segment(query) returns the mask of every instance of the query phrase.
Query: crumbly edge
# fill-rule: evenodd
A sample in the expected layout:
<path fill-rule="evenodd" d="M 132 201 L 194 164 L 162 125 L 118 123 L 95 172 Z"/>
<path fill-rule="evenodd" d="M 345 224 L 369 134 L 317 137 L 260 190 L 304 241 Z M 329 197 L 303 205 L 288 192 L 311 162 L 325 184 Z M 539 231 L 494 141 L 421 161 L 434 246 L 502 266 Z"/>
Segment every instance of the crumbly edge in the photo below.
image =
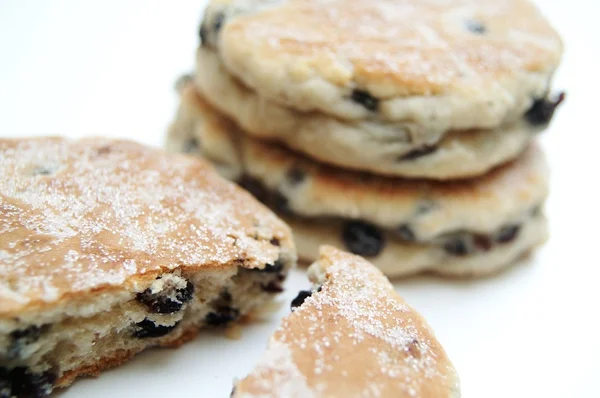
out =
<path fill-rule="evenodd" d="M 295 262 L 295 256 L 288 252 L 281 255 L 277 273 L 272 271 L 273 264 L 265 264 L 265 270 L 251 270 L 238 266 L 219 271 L 207 271 L 190 274 L 177 270 L 167 275 L 175 275 L 193 284 L 195 293 L 190 301 L 183 304 L 181 310 L 168 314 L 153 313 L 147 305 L 136 300 L 136 292 L 123 292 L 107 310 L 102 302 L 103 295 L 97 296 L 98 301 L 88 303 L 92 308 L 96 303 L 98 311 L 93 312 L 87 307 L 89 314 L 65 316 L 51 324 L 23 324 L 12 319 L 0 321 L 3 327 L 0 337 L 0 368 L 7 370 L 24 367 L 33 374 L 52 374 L 55 387 L 64 387 L 80 375 L 96 375 L 103 369 L 120 364 L 144 349 L 154 346 L 176 346 L 192 338 L 202 326 L 217 326 L 221 320 L 225 325 L 252 313 L 271 300 L 282 288 L 282 283 L 289 269 Z M 141 329 L 135 325 L 148 319 L 158 326 L 174 327 L 166 334 L 160 337 L 140 338 L 132 335 Z M 42 331 L 35 341 L 15 341 L 14 334 L 36 325 Z M 15 344 L 22 344 L 17 348 L 15 357 Z"/>

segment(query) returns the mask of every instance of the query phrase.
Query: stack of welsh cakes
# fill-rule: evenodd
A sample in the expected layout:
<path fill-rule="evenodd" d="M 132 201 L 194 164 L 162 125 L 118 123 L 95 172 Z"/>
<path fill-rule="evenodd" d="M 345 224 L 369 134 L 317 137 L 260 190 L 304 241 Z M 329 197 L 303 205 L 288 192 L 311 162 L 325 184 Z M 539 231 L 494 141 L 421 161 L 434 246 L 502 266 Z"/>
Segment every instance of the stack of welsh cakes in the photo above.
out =
<path fill-rule="evenodd" d="M 390 277 L 428 271 L 449 275 L 486 275 L 509 265 L 545 241 L 548 232 L 542 206 L 548 194 L 548 169 L 542 152 L 535 142 L 535 135 L 546 128 L 564 96 L 551 94 L 551 79 L 560 61 L 562 50 L 561 38 L 528 0 L 479 1 L 475 0 L 213 0 L 208 6 L 200 30 L 201 45 L 197 51 L 197 68 L 194 76 L 180 82 L 181 105 L 166 142 L 171 150 L 196 153 L 207 158 L 227 177 L 241 184 L 285 219 L 293 229 L 300 258 L 311 262 L 319 244 L 331 244 L 368 258 Z"/>

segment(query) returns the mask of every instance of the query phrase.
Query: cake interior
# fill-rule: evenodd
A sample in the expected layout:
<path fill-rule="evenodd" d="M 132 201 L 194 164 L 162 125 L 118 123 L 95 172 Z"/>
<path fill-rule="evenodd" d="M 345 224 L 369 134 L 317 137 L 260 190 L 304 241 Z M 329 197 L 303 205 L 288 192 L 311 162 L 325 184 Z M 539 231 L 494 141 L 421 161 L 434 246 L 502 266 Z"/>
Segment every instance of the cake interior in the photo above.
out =
<path fill-rule="evenodd" d="M 238 265 L 216 271 L 204 270 L 189 273 L 181 268 L 161 275 L 136 291 L 121 291 L 106 295 L 99 294 L 83 303 L 50 312 L 36 318 L 0 320 L 0 397 L 18 397 L 41 396 L 48 394 L 55 388 L 69 385 L 79 375 L 96 375 L 101 369 L 119 364 L 146 348 L 154 346 L 175 346 L 191 338 L 203 327 L 223 327 L 256 310 L 283 290 L 282 284 L 292 262 L 281 258 L 274 263 L 255 269 L 246 269 Z"/>

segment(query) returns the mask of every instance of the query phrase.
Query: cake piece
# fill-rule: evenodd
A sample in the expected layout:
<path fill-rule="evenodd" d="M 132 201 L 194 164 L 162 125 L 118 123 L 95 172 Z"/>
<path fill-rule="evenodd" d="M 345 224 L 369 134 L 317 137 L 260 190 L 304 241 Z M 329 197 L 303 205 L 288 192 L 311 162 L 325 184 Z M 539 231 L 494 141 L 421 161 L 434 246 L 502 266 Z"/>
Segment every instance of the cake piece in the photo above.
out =
<path fill-rule="evenodd" d="M 235 384 L 232 398 L 261 398 L 376 397 L 380 398 L 425 397 L 460 397 L 459 379 L 443 348 L 423 318 L 403 301 L 386 278 L 379 270 L 362 258 L 326 246 L 321 248 L 320 259 L 309 268 L 309 276 L 314 285 L 311 291 L 302 291 L 292 303 L 292 313 L 284 320 L 271 338 L 266 352 L 250 375 Z"/>
<path fill-rule="evenodd" d="M 237 182 L 281 216 L 293 230 L 299 258 L 308 263 L 315 261 L 319 246 L 327 243 L 365 257 L 391 278 L 425 272 L 462 277 L 481 277 L 496 273 L 508 267 L 546 241 L 549 231 L 543 209 L 549 190 L 549 170 L 543 151 L 536 143 L 529 144 L 517 158 L 478 177 L 462 180 L 443 181 L 386 177 L 335 168 L 304 156 L 283 146 L 246 135 L 236 125 L 205 102 L 191 86 L 183 89 L 179 113 L 169 132 L 166 145 L 169 150 L 200 155 L 210 161 L 224 177 Z"/>
<path fill-rule="evenodd" d="M 474 0 L 210 0 L 207 6 L 199 32 L 201 45 L 198 49 L 194 82 L 206 100 L 255 138 L 274 139 L 316 160 L 335 166 L 394 176 L 446 179 L 468 178 L 515 157 L 535 133 L 545 129 L 565 97 L 563 93 L 552 94 L 552 80 L 563 55 L 563 44 L 559 34 L 531 0 L 478 1 Z M 452 147 L 451 141 L 464 148 Z"/>
<path fill-rule="evenodd" d="M 247 193 L 219 177 L 212 167 L 197 159 L 182 155 L 172 155 L 131 142 L 102 139 L 69 140 L 60 138 L 0 139 L 0 397 L 36 397 L 48 394 L 55 388 L 67 386 L 79 375 L 96 375 L 103 369 L 123 362 L 144 349 L 153 346 L 176 346 L 192 338 L 201 327 L 223 326 L 260 308 L 282 290 L 282 282 L 297 258 L 288 227 Z"/>

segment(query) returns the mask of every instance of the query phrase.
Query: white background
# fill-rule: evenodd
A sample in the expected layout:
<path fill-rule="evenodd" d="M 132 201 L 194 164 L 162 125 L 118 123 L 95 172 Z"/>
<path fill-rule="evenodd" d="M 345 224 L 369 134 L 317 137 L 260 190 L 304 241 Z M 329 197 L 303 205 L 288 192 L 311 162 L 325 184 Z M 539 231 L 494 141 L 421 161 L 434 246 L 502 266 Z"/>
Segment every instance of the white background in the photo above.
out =
<path fill-rule="evenodd" d="M 552 193 L 547 209 L 551 222 L 551 240 L 535 257 L 495 278 L 481 281 L 461 282 L 422 278 L 395 283 L 399 292 L 430 321 L 460 374 L 464 397 L 600 397 L 600 307 L 599 210 L 600 132 L 598 127 L 600 75 L 600 6 L 595 0 L 539 0 L 541 7 L 566 40 L 567 51 L 554 86 L 568 91 L 568 99 L 543 139 L 553 170 Z M 203 1 L 116 0 L 104 1 L 36 1 L 0 0 L 0 136 L 50 135 L 100 135 L 131 138 L 161 146 L 165 130 L 176 109 L 174 78 L 192 68 Z M 272 320 L 245 329 L 241 340 L 231 342 L 218 334 L 203 333 L 198 339 L 177 350 L 152 350 L 121 367 L 104 373 L 100 378 L 82 380 L 60 395 L 64 397 L 227 397 L 234 377 L 245 376 L 260 355 L 268 337 L 288 308 L 283 308 Z M 291 277 L 285 297 L 287 304 L 299 289 L 308 285 L 300 270 Z"/>

